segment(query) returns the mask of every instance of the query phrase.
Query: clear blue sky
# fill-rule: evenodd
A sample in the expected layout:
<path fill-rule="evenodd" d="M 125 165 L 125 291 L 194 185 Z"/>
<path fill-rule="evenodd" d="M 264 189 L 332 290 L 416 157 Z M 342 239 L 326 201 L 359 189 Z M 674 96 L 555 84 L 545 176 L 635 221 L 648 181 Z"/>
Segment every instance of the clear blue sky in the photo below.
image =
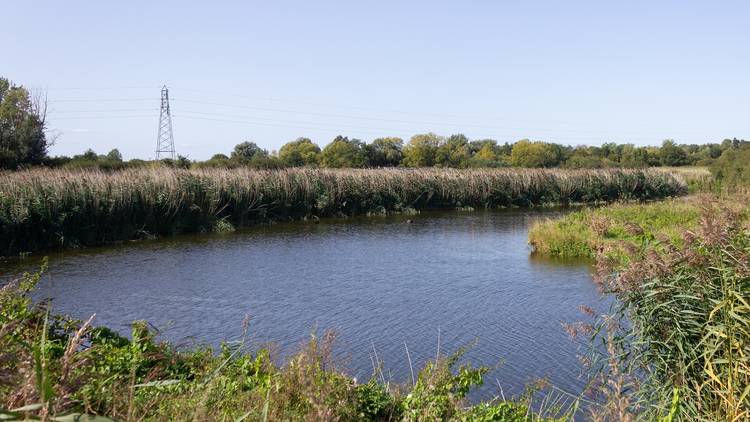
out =
<path fill-rule="evenodd" d="M 170 86 L 177 152 L 199 160 L 218 152 L 228 153 L 234 144 L 250 139 L 270 151 L 299 136 L 306 136 L 323 145 L 339 134 L 368 141 L 380 136 L 409 136 L 429 131 L 445 135 L 461 132 L 472 138 L 493 138 L 502 142 L 528 138 L 571 144 L 599 144 L 607 141 L 657 144 L 669 137 L 683 143 L 701 143 L 731 137 L 750 137 L 750 4 L 746 1 L 651 1 L 647 2 L 573 1 L 294 1 L 212 2 L 162 1 L 29 1 L 4 2 L 0 39 L 4 40 L 0 74 L 28 87 L 46 89 L 50 102 L 49 123 L 60 134 L 52 154 L 75 154 L 92 147 L 101 154 L 117 146 L 126 158 L 154 156 L 160 85 Z"/>

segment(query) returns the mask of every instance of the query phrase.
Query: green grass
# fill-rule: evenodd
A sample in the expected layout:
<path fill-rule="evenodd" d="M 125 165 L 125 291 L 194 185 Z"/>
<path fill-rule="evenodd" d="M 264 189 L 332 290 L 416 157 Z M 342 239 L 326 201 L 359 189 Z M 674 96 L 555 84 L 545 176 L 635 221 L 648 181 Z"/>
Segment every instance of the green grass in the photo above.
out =
<path fill-rule="evenodd" d="M 667 239 L 678 242 L 683 232 L 696 227 L 700 213 L 700 200 L 696 197 L 689 197 L 650 203 L 621 203 L 599 208 L 593 208 L 571 213 L 563 217 L 536 222 L 529 230 L 529 242 L 537 253 L 548 256 L 562 258 L 595 258 L 597 252 L 610 247 L 622 246 L 622 242 L 627 242 L 632 245 L 639 245 L 644 242 L 659 239 Z"/>
<path fill-rule="evenodd" d="M 106 173 L 97 171 L 39 170 L 0 173 L 0 255 L 63 247 L 78 247 L 145 237 L 216 230 L 229 231 L 234 227 L 271 221 L 362 214 L 377 214 L 434 208 L 474 208 L 521 207 L 576 203 L 596 203 L 635 199 L 646 200 L 686 194 L 685 181 L 669 173 L 655 170 L 486 169 L 481 170 L 429 169 L 344 169 L 340 170 L 300 169 L 269 170 L 229 169 L 186 170 L 159 168 L 145 168 Z"/>

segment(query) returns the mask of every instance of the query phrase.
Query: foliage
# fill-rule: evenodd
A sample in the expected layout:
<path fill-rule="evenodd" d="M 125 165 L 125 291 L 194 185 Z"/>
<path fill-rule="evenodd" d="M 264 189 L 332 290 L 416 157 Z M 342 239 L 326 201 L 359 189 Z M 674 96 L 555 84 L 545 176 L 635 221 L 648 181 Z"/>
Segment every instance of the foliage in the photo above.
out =
<path fill-rule="evenodd" d="M 109 173 L 94 171 L 39 170 L 0 173 L 0 255 L 58 247 L 76 247 L 151 236 L 214 230 L 221 221 L 236 227 L 275 220 L 402 211 L 408 209 L 453 208 L 470 206 L 475 209 L 569 203 L 608 202 L 623 199 L 652 199 L 685 194 L 685 184 L 666 172 L 618 170 L 537 170 L 363 169 L 355 170 L 290 169 L 270 171 L 250 170 L 245 168 L 189 170 L 162 167 L 133 169 Z"/>
<path fill-rule="evenodd" d="M 21 167 L 42 164 L 47 154 L 47 150 L 50 144 L 45 133 L 46 123 L 46 105 L 39 99 L 32 98 L 28 90 L 21 86 L 15 85 L 7 79 L 0 77 L 0 169 L 15 169 Z"/>
<path fill-rule="evenodd" d="M 512 166 L 532 168 L 539 168 L 554 167 L 562 161 L 559 153 L 553 144 L 549 144 L 544 142 L 532 142 L 528 140 L 521 140 L 514 144 L 512 150 L 510 159 Z"/>
<path fill-rule="evenodd" d="M 359 168 L 364 167 L 366 160 L 366 154 L 363 142 L 357 139 L 351 139 L 341 136 L 337 136 L 334 140 L 323 149 L 321 156 L 321 162 L 324 167 L 333 168 Z"/>
<path fill-rule="evenodd" d="M 403 156 L 403 141 L 401 138 L 393 137 L 388 137 L 384 138 L 378 138 L 372 141 L 367 147 L 367 167 L 393 167 L 397 166 L 402 162 Z"/>
<path fill-rule="evenodd" d="M 597 278 L 603 290 L 617 298 L 613 315 L 598 317 L 590 328 L 594 340 L 610 353 L 606 359 L 597 359 L 594 351 L 592 362 L 604 391 L 605 405 L 600 411 L 605 415 L 627 415 L 627 419 L 702 421 L 729 420 L 747 420 L 750 416 L 750 282 L 750 227 L 747 222 L 748 212 L 747 197 L 736 201 L 706 198 L 699 206 L 701 215 L 698 226 L 683 231 L 679 241 L 664 239 L 624 247 L 625 255 L 611 253 L 610 247 L 598 253 Z"/>
<path fill-rule="evenodd" d="M 452 135 L 448 138 L 439 146 L 435 152 L 435 165 L 439 167 L 447 167 L 460 168 L 467 167 L 471 156 L 469 140 L 465 135 L 461 134 Z"/>
<path fill-rule="evenodd" d="M 750 143 L 742 143 L 738 142 L 731 144 L 730 148 L 724 151 L 718 159 L 714 161 L 710 168 L 718 183 L 730 189 L 736 189 L 750 186 Z"/>
<path fill-rule="evenodd" d="M 320 161 L 320 155 L 321 151 L 320 147 L 307 138 L 299 138 L 294 141 L 288 143 L 281 147 L 279 151 L 279 158 L 284 166 L 291 167 L 309 166 L 314 167 L 318 165 Z"/>
<path fill-rule="evenodd" d="M 673 140 L 669 139 L 664 141 L 659 152 L 661 164 L 667 166 L 681 166 L 689 164 L 688 155 L 686 151 L 678 146 Z"/>
<path fill-rule="evenodd" d="M 403 149 L 403 165 L 409 167 L 432 167 L 435 163 L 435 156 L 438 148 L 443 141 L 443 138 L 433 133 L 422 134 L 414 135 Z"/>

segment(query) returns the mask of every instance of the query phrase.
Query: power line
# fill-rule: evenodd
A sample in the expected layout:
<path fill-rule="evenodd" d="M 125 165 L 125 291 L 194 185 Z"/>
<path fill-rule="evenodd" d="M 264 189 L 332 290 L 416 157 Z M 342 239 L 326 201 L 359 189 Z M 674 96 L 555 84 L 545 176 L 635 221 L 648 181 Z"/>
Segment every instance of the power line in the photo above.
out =
<path fill-rule="evenodd" d="M 60 114 L 81 113 L 97 113 L 120 112 L 125 112 L 144 111 L 142 112 L 151 111 L 155 111 L 160 109 L 158 108 L 150 108 L 146 109 L 140 108 L 142 109 L 124 109 L 102 110 L 64 110 L 60 111 L 56 110 L 52 110 L 47 113 L 52 114 Z"/>
<path fill-rule="evenodd" d="M 246 109 L 261 111 L 279 112 L 314 116 L 343 118 L 359 120 L 377 121 L 393 123 L 420 125 L 431 127 L 439 126 L 446 127 L 491 129 L 498 130 L 528 131 L 545 132 L 551 132 L 555 133 L 562 132 L 573 134 L 581 133 L 594 135 L 598 134 L 607 135 L 610 131 L 592 131 L 569 129 L 534 129 L 515 127 L 508 127 L 489 125 L 466 124 L 462 123 L 446 122 L 436 122 L 395 119 L 360 116 L 313 112 L 284 109 L 260 107 L 232 104 L 211 102 L 189 99 L 179 98 L 174 100 L 178 102 L 185 102 L 231 108 Z"/>
<path fill-rule="evenodd" d="M 54 120 L 79 120 L 100 119 L 106 119 L 129 118 L 136 118 L 143 117 L 154 118 L 153 113 L 148 115 L 122 115 L 100 116 L 73 116 L 55 117 Z"/>
<path fill-rule="evenodd" d="M 133 102 L 148 101 L 152 102 L 156 100 L 153 98 L 119 98 L 115 99 L 109 98 L 103 99 L 53 99 L 48 101 L 49 103 L 72 102 L 120 102 L 135 101 Z"/>
<path fill-rule="evenodd" d="M 45 86 L 44 90 L 51 91 L 104 91 L 126 89 L 156 89 L 160 88 L 158 85 L 156 86 L 131 86 L 109 87 L 55 87 L 50 88 Z"/>
<path fill-rule="evenodd" d="M 244 120 L 240 120 L 222 119 L 202 117 L 178 114 L 174 116 L 179 119 L 203 120 L 210 121 L 245 124 L 252 125 L 256 125 L 297 129 L 316 130 L 329 132 L 339 130 L 334 128 L 314 127 L 296 125 L 292 125 L 269 123 L 255 122 Z M 382 132 L 361 131 L 359 132 L 377 135 L 384 133 Z"/>

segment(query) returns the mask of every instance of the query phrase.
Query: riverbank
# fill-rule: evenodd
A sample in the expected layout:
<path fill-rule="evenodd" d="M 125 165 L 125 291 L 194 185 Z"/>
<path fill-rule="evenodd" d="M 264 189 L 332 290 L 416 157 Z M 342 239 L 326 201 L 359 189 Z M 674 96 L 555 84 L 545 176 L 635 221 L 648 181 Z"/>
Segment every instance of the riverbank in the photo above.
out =
<path fill-rule="evenodd" d="M 593 379 L 603 387 L 597 398 L 604 403 L 599 420 L 674 420 L 747 420 L 750 416 L 750 368 L 747 361 L 750 348 L 750 232 L 748 198 L 742 195 L 724 196 L 702 195 L 687 199 L 651 204 L 616 205 L 582 212 L 540 224 L 530 236 L 539 252 L 564 256 L 597 254 L 597 269 L 595 279 L 603 292 L 617 299 L 611 311 L 600 315 L 586 308 L 587 321 L 568 326 L 569 333 L 590 338 L 595 346 L 588 358 Z"/>
<path fill-rule="evenodd" d="M 446 169 L 388 169 L 352 170 L 291 169 L 263 171 L 243 169 L 178 170 L 161 168 L 129 170 L 109 173 L 93 171 L 39 170 L 0 173 L 0 256 L 63 247 L 81 247 L 117 241 L 192 232 L 231 230 L 235 227 L 280 220 L 315 219 L 323 216 L 378 214 L 426 209 L 521 207 L 576 203 L 600 203 L 626 199 L 650 200 L 686 194 L 686 185 L 682 180 L 666 172 L 655 170 L 580 170 L 534 169 L 462 170 Z"/>
<path fill-rule="evenodd" d="M 595 258 L 598 251 L 623 244 L 640 245 L 643 241 L 663 238 L 678 241 L 683 231 L 692 229 L 697 225 L 701 200 L 699 195 L 650 203 L 621 203 L 599 208 L 593 208 L 577 211 L 560 218 L 542 220 L 533 224 L 529 231 L 529 242 L 537 254 L 558 258 Z"/>
<path fill-rule="evenodd" d="M 698 194 L 687 197 L 649 203 L 623 203 L 573 212 L 563 217 L 538 221 L 529 230 L 529 242 L 537 254 L 558 258 L 596 258 L 598 252 L 620 253 L 629 247 L 639 247 L 645 243 L 666 242 L 681 244 L 684 232 L 697 229 L 701 215 L 707 212 L 716 212 L 725 208 L 740 212 L 746 204 L 741 197 L 720 196 L 709 194 Z"/>

